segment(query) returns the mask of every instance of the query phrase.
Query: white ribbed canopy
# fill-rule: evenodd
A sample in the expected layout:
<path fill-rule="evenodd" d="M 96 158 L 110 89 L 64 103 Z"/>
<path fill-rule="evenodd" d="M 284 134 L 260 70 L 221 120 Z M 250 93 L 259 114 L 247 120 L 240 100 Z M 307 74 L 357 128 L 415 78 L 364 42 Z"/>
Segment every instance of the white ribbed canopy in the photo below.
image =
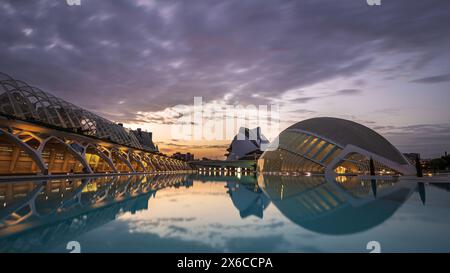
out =
<path fill-rule="evenodd" d="M 351 144 L 400 164 L 408 164 L 408 163 L 401 153 L 388 141 L 382 136 L 371 129 L 362 125 L 349 120 L 327 117 L 321 117 L 302 121 L 295 124 L 285 130 L 297 129 L 314 134 L 332 141 L 344 148 L 346 145 Z"/>

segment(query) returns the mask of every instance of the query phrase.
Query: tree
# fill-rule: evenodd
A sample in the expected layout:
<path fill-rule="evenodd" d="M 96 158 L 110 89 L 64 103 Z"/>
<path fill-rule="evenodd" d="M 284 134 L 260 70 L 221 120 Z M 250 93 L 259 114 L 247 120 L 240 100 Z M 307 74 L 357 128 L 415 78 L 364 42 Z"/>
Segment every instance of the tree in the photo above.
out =
<path fill-rule="evenodd" d="M 416 156 L 416 167 L 417 177 L 423 177 L 422 164 L 421 166 L 420 156 Z"/>
<path fill-rule="evenodd" d="M 432 159 L 429 164 L 430 169 L 434 171 L 445 170 L 445 169 L 448 165 L 447 166 L 447 161 L 442 158 L 438 158 L 436 159 Z"/>

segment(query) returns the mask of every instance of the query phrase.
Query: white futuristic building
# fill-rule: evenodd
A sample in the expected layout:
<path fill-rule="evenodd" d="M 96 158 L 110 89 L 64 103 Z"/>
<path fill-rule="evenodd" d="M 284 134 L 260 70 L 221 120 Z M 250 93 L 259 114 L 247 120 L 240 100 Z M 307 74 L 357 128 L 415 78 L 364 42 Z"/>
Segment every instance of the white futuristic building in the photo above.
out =
<path fill-rule="evenodd" d="M 227 150 L 229 153 L 224 156 L 227 156 L 227 160 L 253 160 L 261 155 L 264 145 L 268 146 L 269 142 L 261 132 L 260 127 L 252 129 L 241 127 L 238 133 L 234 138 L 230 146 Z"/>
<path fill-rule="evenodd" d="M 265 173 L 301 173 L 324 174 L 347 174 L 364 175 L 370 173 L 370 158 L 373 159 L 376 175 L 415 175 L 415 169 L 403 155 L 390 143 L 383 137 L 374 131 L 360 124 L 351 121 L 335 118 L 323 117 L 310 119 L 295 124 L 285 130 L 271 143 L 269 149 L 260 158 L 258 162 L 258 171 Z"/>
<path fill-rule="evenodd" d="M 152 134 L 139 129 L 135 131 L 125 128 L 120 123 L 116 123 L 50 94 L 19 80 L 14 79 L 0 72 L 0 175 L 18 175 L 84 173 L 88 174 L 99 173 L 178 171 L 191 169 L 186 163 L 160 154 L 152 139 Z"/>

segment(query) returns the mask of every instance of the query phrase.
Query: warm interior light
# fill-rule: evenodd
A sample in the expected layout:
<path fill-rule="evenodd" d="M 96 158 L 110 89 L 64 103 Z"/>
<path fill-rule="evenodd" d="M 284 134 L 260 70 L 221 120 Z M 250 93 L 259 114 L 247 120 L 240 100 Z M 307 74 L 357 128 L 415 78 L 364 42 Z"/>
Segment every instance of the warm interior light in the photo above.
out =
<path fill-rule="evenodd" d="M 339 174 L 345 174 L 347 170 L 346 168 L 342 166 L 338 166 L 335 170 L 336 173 Z"/>

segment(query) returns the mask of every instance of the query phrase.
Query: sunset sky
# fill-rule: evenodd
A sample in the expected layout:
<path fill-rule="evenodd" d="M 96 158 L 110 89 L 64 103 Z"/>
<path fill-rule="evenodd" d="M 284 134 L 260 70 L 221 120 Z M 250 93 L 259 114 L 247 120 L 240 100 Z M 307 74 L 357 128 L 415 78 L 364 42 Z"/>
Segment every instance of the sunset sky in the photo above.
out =
<path fill-rule="evenodd" d="M 198 157 L 222 158 L 231 139 L 186 141 L 182 135 L 173 133 L 171 127 L 193 111 L 194 97 L 202 97 L 204 105 L 220 111 L 228 105 L 279 105 L 280 131 L 293 123 L 312 117 L 329 116 L 344 118 L 359 122 L 382 134 L 403 152 L 421 152 L 424 157 L 435 157 L 450 149 L 450 0 L 383 0 L 381 6 L 368 6 L 365 0 L 298 0 L 292 1 L 270 0 L 189 0 L 181 1 L 131 0 L 127 1 L 81 0 L 81 6 L 68 6 L 64 0 L 2 1 L 0 5 L 0 71 L 44 90 L 114 121 L 121 122 L 131 128 L 139 127 L 153 132 L 155 142 L 164 153 L 192 151 Z M 266 136 L 270 139 L 277 135 L 270 131 Z M 215 119 L 207 115 L 204 120 Z"/>

